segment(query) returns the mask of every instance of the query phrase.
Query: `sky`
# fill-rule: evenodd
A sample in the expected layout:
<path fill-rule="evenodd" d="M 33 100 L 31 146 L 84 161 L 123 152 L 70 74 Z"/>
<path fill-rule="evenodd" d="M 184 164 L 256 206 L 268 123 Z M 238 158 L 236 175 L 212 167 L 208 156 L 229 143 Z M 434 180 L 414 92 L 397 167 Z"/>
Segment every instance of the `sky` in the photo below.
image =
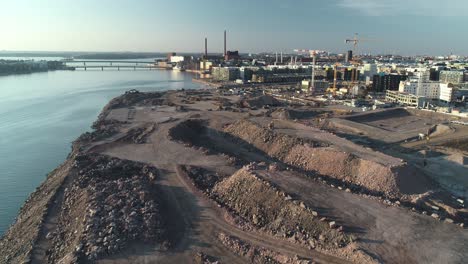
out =
<path fill-rule="evenodd" d="M 358 46 L 358 53 L 417 55 L 468 55 L 468 35 L 465 30 L 468 23 L 468 0 L 257 0 L 34 0 L 0 0 L 0 50 L 17 51 L 124 51 L 147 52 L 202 52 L 204 48 L 204 37 L 208 38 L 208 52 L 223 52 L 223 30 L 228 30 L 228 50 L 238 50 L 243 53 L 253 52 L 274 51 L 289 53 L 294 49 L 316 49 L 342 53 L 352 46 L 343 42 L 357 33 L 364 39 Z"/>

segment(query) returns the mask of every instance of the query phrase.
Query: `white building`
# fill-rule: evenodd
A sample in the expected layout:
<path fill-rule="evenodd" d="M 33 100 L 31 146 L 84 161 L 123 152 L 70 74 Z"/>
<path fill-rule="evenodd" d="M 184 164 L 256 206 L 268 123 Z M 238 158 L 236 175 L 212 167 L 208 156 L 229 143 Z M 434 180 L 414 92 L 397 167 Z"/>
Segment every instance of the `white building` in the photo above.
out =
<path fill-rule="evenodd" d="M 401 81 L 399 87 L 399 92 L 407 93 L 421 97 L 433 99 L 439 99 L 440 93 L 440 86 L 439 82 L 429 81 L 430 71 L 416 71 L 413 77 L 406 81 Z"/>
<path fill-rule="evenodd" d="M 171 56 L 170 58 L 170 62 L 173 63 L 183 62 L 185 61 L 185 57 L 183 56 Z"/>
<path fill-rule="evenodd" d="M 378 69 L 377 64 L 371 63 L 367 63 L 365 64 L 364 64 L 361 70 L 362 74 L 361 76 L 362 76 L 364 80 L 368 77 L 371 79 L 372 79 L 372 77 L 378 73 Z"/>
<path fill-rule="evenodd" d="M 401 81 L 400 84 L 399 88 L 399 92 L 402 92 L 412 94 L 417 96 L 429 98 L 434 99 L 439 99 L 440 93 L 440 86 L 439 82 L 424 81 L 420 81 L 416 80 L 412 79 L 414 80 L 405 81 Z"/>
<path fill-rule="evenodd" d="M 440 95 L 439 99 L 446 102 L 450 102 L 453 101 L 454 97 L 454 89 L 452 84 L 442 83 L 440 83 Z"/>

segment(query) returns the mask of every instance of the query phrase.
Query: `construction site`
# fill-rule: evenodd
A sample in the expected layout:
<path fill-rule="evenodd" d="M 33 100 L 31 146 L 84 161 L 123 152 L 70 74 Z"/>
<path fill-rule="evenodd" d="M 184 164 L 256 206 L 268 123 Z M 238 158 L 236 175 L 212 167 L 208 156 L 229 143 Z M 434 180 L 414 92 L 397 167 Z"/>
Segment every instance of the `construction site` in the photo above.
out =
<path fill-rule="evenodd" d="M 252 88 L 242 96 L 232 95 L 221 89 L 186 90 L 148 93 L 133 90 L 110 101 L 93 126 L 93 132 L 83 134 L 73 144 L 73 150 L 66 162 L 50 174 L 45 181 L 29 198 L 21 210 L 15 223 L 0 241 L 0 263 L 368 263 L 463 263 L 468 257 L 466 250 L 468 213 L 465 207 L 467 182 L 466 145 L 468 127 L 438 114 L 413 109 L 395 108 L 358 113 L 338 106 L 307 103 L 268 94 L 278 94 L 271 88 Z"/>

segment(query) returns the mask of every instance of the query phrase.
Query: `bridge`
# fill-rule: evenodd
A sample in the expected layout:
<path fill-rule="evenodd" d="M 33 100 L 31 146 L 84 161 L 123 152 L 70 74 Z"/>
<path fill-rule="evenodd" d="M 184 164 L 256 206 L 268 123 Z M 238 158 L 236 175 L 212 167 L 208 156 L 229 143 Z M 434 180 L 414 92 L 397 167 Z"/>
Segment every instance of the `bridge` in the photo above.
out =
<path fill-rule="evenodd" d="M 77 66 L 68 66 L 75 69 L 84 69 L 85 71 L 89 69 L 100 69 L 104 72 L 104 69 L 115 69 L 119 71 L 121 70 L 119 69 L 134 69 L 132 70 L 143 69 L 153 70 L 160 69 L 170 69 L 170 68 L 158 66 L 156 65 L 104 65 L 106 66 L 101 65 L 95 66 L 97 65 L 81 65 Z"/>
<path fill-rule="evenodd" d="M 157 65 L 153 62 L 145 61 L 136 61 L 114 60 L 75 60 L 71 61 L 62 61 L 65 65 L 71 68 L 88 70 L 89 69 L 100 69 L 104 72 L 104 69 L 115 69 L 119 71 L 122 69 L 131 69 L 135 70 L 140 69 L 146 69 L 150 70 L 157 69 L 169 69 L 166 67 L 162 67 Z"/>
<path fill-rule="evenodd" d="M 132 64 L 136 65 L 145 64 L 152 64 L 155 62 L 153 61 L 138 61 L 118 60 L 72 60 L 70 61 L 61 61 L 65 64 L 73 64 L 77 63 L 81 64 L 86 65 L 86 63 L 103 63 L 111 65 L 113 65 L 113 63 L 126 64 Z"/>

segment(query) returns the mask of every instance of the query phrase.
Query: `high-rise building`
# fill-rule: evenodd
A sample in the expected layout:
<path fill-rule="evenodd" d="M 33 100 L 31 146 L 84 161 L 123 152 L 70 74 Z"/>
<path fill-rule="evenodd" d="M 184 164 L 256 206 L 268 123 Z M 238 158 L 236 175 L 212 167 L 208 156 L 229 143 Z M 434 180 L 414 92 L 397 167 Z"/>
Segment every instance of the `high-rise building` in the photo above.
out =
<path fill-rule="evenodd" d="M 353 60 L 353 52 L 352 50 L 348 50 L 345 57 L 345 60 L 347 63 Z"/>
<path fill-rule="evenodd" d="M 400 81 L 406 80 L 406 76 L 402 75 L 394 74 L 378 74 L 373 76 L 372 91 L 375 92 L 383 92 L 389 90 L 397 90 L 399 89 Z"/>

